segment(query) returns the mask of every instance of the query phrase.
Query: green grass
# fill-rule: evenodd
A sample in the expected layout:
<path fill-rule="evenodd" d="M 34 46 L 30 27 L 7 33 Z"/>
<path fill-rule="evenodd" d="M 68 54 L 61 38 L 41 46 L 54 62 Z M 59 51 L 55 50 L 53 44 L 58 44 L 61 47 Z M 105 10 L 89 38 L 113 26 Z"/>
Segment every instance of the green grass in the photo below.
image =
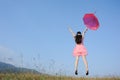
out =
<path fill-rule="evenodd" d="M 15 73 L 3 74 L 1 72 L 0 76 L 0 80 L 120 80 L 120 77 L 110 77 L 96 78 L 98 77 L 94 78 L 96 77 L 92 78 L 90 78 L 86 77 L 88 78 L 83 77 L 77 78 L 79 77 L 75 77 L 61 76 L 54 76 L 39 74 L 26 73 L 16 74 Z"/>

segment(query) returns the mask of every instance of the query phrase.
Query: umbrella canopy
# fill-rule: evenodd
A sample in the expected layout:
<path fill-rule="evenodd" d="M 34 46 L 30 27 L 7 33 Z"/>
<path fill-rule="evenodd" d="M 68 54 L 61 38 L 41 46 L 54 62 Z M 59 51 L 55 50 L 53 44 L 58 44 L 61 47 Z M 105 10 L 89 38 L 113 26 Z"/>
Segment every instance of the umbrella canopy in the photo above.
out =
<path fill-rule="evenodd" d="M 88 13 L 90 14 L 85 14 L 83 18 L 84 23 L 86 26 L 88 28 L 92 30 L 97 30 L 99 27 L 99 23 L 97 17 L 92 13 Z"/>

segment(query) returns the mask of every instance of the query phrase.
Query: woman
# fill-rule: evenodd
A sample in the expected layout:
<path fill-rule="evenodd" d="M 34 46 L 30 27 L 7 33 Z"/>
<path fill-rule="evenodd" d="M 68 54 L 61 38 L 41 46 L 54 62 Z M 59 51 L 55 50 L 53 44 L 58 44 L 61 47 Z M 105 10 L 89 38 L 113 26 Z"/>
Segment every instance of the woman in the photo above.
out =
<path fill-rule="evenodd" d="M 75 36 L 75 34 L 70 27 L 69 30 L 72 34 L 73 38 L 74 37 L 76 44 L 76 45 L 73 51 L 73 56 L 77 57 L 76 58 L 75 63 L 75 74 L 78 75 L 78 65 L 79 57 L 82 56 L 83 61 L 85 65 L 86 71 L 86 75 L 90 74 L 89 73 L 88 68 L 88 64 L 86 58 L 87 52 L 86 48 L 85 48 L 83 43 L 84 37 L 85 34 L 88 29 L 89 28 L 85 28 L 85 30 L 81 33 L 79 30 Z"/>

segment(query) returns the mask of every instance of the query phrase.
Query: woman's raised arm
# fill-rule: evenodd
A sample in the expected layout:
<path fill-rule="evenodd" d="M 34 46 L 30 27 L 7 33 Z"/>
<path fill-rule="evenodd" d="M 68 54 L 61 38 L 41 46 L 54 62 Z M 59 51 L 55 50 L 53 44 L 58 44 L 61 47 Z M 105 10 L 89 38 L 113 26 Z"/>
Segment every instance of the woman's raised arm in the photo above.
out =
<path fill-rule="evenodd" d="M 75 34 L 69 26 L 68 29 L 71 33 L 74 38 L 75 36 Z"/>
<path fill-rule="evenodd" d="M 88 27 L 87 29 L 86 27 L 82 33 L 83 38 L 85 34 L 88 30 Z"/>

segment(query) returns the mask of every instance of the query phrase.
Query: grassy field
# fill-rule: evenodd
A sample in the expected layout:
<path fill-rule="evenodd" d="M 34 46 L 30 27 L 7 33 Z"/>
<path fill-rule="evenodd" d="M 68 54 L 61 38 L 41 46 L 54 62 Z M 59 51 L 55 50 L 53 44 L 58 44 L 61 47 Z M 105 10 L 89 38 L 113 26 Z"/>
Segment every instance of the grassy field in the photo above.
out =
<path fill-rule="evenodd" d="M 98 77 L 94 78 L 90 78 L 80 77 L 81 78 L 75 77 L 61 76 L 54 76 L 39 74 L 32 74 L 28 73 L 24 74 L 25 73 L 17 74 L 13 73 L 9 74 L 2 74 L 1 72 L 0 76 L 0 80 L 120 80 L 120 76 L 119 78 L 117 77 L 110 77 L 96 78 Z"/>

